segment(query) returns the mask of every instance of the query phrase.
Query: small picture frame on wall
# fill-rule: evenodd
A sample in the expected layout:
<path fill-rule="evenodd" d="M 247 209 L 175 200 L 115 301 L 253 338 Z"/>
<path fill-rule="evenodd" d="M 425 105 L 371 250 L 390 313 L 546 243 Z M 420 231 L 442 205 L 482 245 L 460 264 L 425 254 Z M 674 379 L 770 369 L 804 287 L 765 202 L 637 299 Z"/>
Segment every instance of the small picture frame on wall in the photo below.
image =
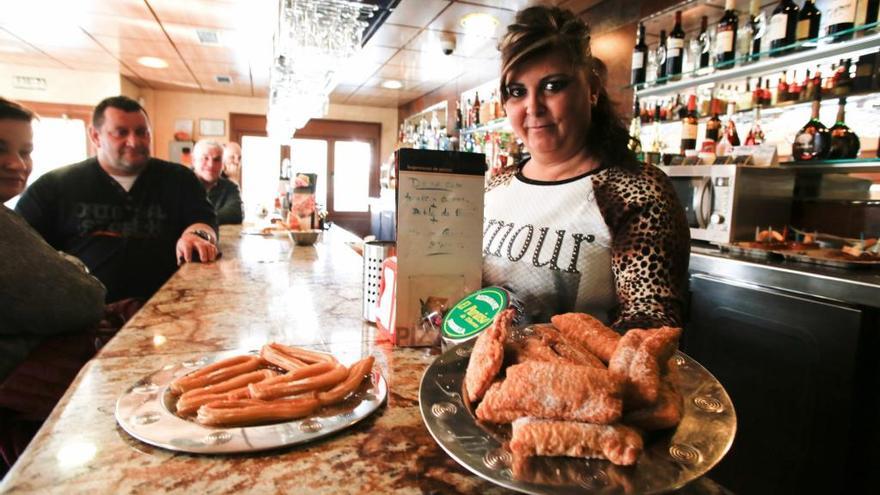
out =
<path fill-rule="evenodd" d="M 200 136 L 225 136 L 225 119 L 200 119 L 199 124 L 199 130 Z"/>

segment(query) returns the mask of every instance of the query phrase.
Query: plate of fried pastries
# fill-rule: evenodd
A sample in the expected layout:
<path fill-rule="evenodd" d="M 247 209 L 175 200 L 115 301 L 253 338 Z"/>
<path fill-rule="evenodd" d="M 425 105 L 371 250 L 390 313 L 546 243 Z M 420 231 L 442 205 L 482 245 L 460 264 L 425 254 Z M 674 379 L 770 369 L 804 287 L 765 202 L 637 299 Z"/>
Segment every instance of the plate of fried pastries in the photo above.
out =
<path fill-rule="evenodd" d="M 522 328 L 512 326 L 514 310 L 506 310 L 476 339 L 447 350 L 429 366 L 422 378 L 419 394 L 421 415 L 434 440 L 455 460 L 475 474 L 504 487 L 532 494 L 601 493 L 662 493 L 675 490 L 702 476 L 721 460 L 731 446 L 736 430 L 734 406 L 721 384 L 697 362 L 678 350 L 679 328 L 632 329 L 621 335 L 587 314 L 575 313 L 554 316 L 551 323 L 530 325 Z"/>
<path fill-rule="evenodd" d="M 383 404 L 387 396 L 387 383 L 374 365 L 374 358 L 369 356 L 346 366 L 327 353 L 270 342 L 259 350 L 223 352 L 169 365 L 140 379 L 117 400 L 115 415 L 118 423 L 130 436 L 149 444 L 171 450 L 193 453 L 221 453 L 252 452 L 308 442 L 346 428 L 367 417 Z"/>

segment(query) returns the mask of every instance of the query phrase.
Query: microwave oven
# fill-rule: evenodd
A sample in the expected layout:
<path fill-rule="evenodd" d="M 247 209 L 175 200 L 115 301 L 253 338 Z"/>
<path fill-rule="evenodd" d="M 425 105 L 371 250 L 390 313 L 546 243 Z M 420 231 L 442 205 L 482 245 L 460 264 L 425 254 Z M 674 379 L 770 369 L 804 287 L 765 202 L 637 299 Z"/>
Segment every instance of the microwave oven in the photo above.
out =
<path fill-rule="evenodd" d="M 685 211 L 690 230 L 691 239 L 719 244 L 741 241 L 754 240 L 756 228 L 763 230 L 769 227 L 780 230 L 790 223 L 795 177 L 793 171 L 775 167 L 761 167 L 730 165 L 703 165 L 683 166 L 659 166 L 669 177 Z"/>

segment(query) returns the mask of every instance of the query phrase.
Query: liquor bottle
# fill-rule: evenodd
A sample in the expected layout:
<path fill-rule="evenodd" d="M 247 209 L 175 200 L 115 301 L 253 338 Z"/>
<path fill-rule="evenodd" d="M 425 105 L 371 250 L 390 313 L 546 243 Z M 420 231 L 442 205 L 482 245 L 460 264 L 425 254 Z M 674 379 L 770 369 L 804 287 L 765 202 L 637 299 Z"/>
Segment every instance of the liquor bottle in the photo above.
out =
<path fill-rule="evenodd" d="M 478 127 L 481 123 L 481 116 L 480 114 L 481 104 L 478 92 L 475 92 L 475 95 L 473 107 L 473 125 Z"/>
<path fill-rule="evenodd" d="M 778 104 L 787 101 L 788 96 L 789 92 L 789 86 L 787 82 L 787 74 L 784 70 L 783 72 L 778 80 L 776 91 L 776 103 Z"/>
<path fill-rule="evenodd" d="M 814 48 L 817 46 L 815 39 L 819 37 L 819 29 L 821 17 L 821 12 L 815 7 L 815 0 L 806 0 L 799 13 L 796 31 L 796 41 L 801 43 L 799 50 Z"/>
<path fill-rule="evenodd" d="M 710 140 L 717 143 L 719 141 L 722 127 L 722 123 L 717 112 L 713 112 L 712 117 L 707 121 L 705 135 L 705 139 Z"/>
<path fill-rule="evenodd" d="M 682 11 L 676 11 L 675 16 L 675 23 L 667 38 L 666 45 L 666 74 L 672 80 L 680 80 L 683 67 L 684 51 L 684 31 L 682 27 Z"/>
<path fill-rule="evenodd" d="M 771 18 L 769 31 L 770 49 L 774 50 L 771 54 L 772 57 L 784 56 L 792 52 L 791 48 L 781 49 L 794 43 L 798 18 L 799 8 L 792 0 L 780 0 L 779 4 L 774 8 Z"/>
<path fill-rule="evenodd" d="M 759 77 L 755 88 L 752 93 L 751 104 L 752 107 L 756 106 L 762 103 L 763 98 L 762 97 L 762 79 L 763 78 Z"/>
<path fill-rule="evenodd" d="M 645 25 L 641 22 L 638 27 L 637 40 L 632 55 L 632 71 L 631 84 L 634 85 L 646 83 L 646 71 L 648 47 L 645 42 Z"/>
<path fill-rule="evenodd" d="M 765 140 L 764 134 L 761 128 L 760 121 L 760 106 L 756 106 L 754 113 L 754 120 L 745 141 L 744 145 L 761 145 Z"/>
<path fill-rule="evenodd" d="M 810 101 L 813 97 L 812 91 L 813 89 L 813 80 L 810 75 L 810 70 L 806 69 L 805 77 L 801 85 L 801 90 L 798 101 Z"/>
<path fill-rule="evenodd" d="M 665 84 L 667 73 L 667 36 L 665 30 L 660 30 L 660 40 L 657 49 L 656 59 L 657 63 L 657 71 L 656 84 Z"/>
<path fill-rule="evenodd" d="M 830 135 L 829 131 L 826 127 L 819 119 L 819 114 L 821 103 L 821 93 L 816 91 L 812 104 L 812 114 L 810 119 L 807 123 L 796 135 L 792 147 L 792 156 L 795 161 L 805 161 L 822 159 L 826 157 L 829 151 L 830 141 Z"/>
<path fill-rule="evenodd" d="M 655 153 L 661 153 L 663 148 L 663 142 L 661 137 L 660 116 L 660 107 L 659 102 L 655 107 L 654 112 L 653 137 L 651 145 L 650 150 Z"/>
<path fill-rule="evenodd" d="M 734 107 L 734 103 L 730 102 L 727 107 L 726 123 L 724 125 L 721 131 L 721 135 L 716 147 L 716 156 L 729 156 L 734 146 L 740 146 L 740 141 L 737 132 L 735 124 L 733 120 Z"/>
<path fill-rule="evenodd" d="M 836 123 L 829 129 L 830 135 L 830 145 L 828 155 L 828 159 L 849 159 L 857 157 L 860 149 L 860 142 L 858 136 L 848 128 L 845 122 L 845 113 L 846 97 L 839 98 L 839 106 Z"/>
<path fill-rule="evenodd" d="M 630 137 L 630 148 L 637 153 L 641 151 L 641 112 L 639 99 L 636 97 L 634 102 L 632 119 L 631 120 L 629 131 Z"/>
<path fill-rule="evenodd" d="M 456 114 L 456 120 L 455 122 L 456 130 L 461 130 L 463 125 L 461 108 L 460 107 L 459 101 L 456 100 L 455 104 Z"/>
<path fill-rule="evenodd" d="M 702 15 L 700 32 L 698 40 L 699 50 L 699 58 L 697 66 L 700 70 L 710 66 L 710 42 L 709 35 L 707 31 L 708 27 L 708 17 Z"/>
<path fill-rule="evenodd" d="M 798 81 L 797 76 L 797 71 L 793 71 L 792 80 L 789 84 L 786 100 L 789 101 L 796 102 L 800 100 L 802 91 L 802 87 Z"/>
<path fill-rule="evenodd" d="M 764 80 L 764 87 L 761 93 L 760 106 L 772 106 L 772 93 L 769 87 L 770 82 L 769 78 Z"/>
<path fill-rule="evenodd" d="M 851 91 L 852 83 L 851 74 L 850 76 L 851 59 L 846 60 L 841 62 L 833 78 L 833 88 L 832 92 L 834 96 L 841 97 L 848 95 Z"/>
<path fill-rule="evenodd" d="M 877 53 L 871 53 L 860 56 L 856 64 L 855 77 L 852 82 L 852 92 L 865 92 L 871 90 L 872 78 L 875 65 L 878 59 Z"/>
<path fill-rule="evenodd" d="M 684 155 L 686 150 L 695 150 L 697 142 L 698 118 L 696 107 L 696 95 L 692 93 L 689 97 L 687 107 L 688 112 L 682 122 L 681 145 L 681 150 Z"/>
<path fill-rule="evenodd" d="M 828 6 L 829 11 L 828 20 L 827 35 L 831 36 L 834 35 L 832 42 L 839 42 L 849 40 L 853 38 L 852 30 L 855 24 L 857 0 L 836 0 Z M 845 34 L 837 34 L 843 32 Z"/>
<path fill-rule="evenodd" d="M 465 126 L 468 128 L 473 127 L 473 108 L 472 101 L 468 97 L 466 107 L 467 111 L 466 115 Z"/>
<path fill-rule="evenodd" d="M 735 40 L 738 29 L 738 16 L 735 10 L 735 0 L 726 0 L 724 13 L 718 23 L 716 30 L 716 64 L 719 69 L 729 69 L 733 67 L 736 55 L 735 48 Z"/>
<path fill-rule="evenodd" d="M 749 54 L 749 61 L 752 62 L 759 60 L 763 40 L 766 36 L 767 28 L 767 21 L 766 16 L 761 9 L 761 0 L 750 0 L 749 19 L 749 23 L 751 30 L 750 35 L 752 39 Z"/>

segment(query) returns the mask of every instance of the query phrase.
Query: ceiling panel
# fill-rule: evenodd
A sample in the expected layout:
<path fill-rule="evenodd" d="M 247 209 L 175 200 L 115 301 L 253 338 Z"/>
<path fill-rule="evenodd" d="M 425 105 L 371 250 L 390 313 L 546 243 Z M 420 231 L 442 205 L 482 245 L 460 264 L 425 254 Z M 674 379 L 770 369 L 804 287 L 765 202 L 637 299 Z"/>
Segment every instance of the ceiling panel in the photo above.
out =
<path fill-rule="evenodd" d="M 358 60 L 346 66 L 345 66 L 337 78 L 338 84 L 359 85 L 373 76 L 382 65 L 363 60 Z"/>
<path fill-rule="evenodd" d="M 277 3 L 263 0 L 259 1 L 210 0 L 146 0 L 153 9 L 161 22 L 166 23 L 175 23 L 218 28 L 227 28 L 241 23 L 246 18 L 258 15 L 262 12 L 274 10 L 273 5 L 277 10 Z"/>
<path fill-rule="evenodd" d="M 498 40 L 495 38 L 479 36 L 471 34 L 465 34 L 427 29 L 423 31 L 407 44 L 406 49 L 422 51 L 432 58 L 444 57 L 442 41 L 454 41 L 453 55 L 463 57 L 491 58 L 499 56 L 497 49 Z"/>
<path fill-rule="evenodd" d="M 386 23 L 379 28 L 379 29 L 370 39 L 367 46 L 381 46 L 399 48 L 405 46 L 420 30 L 417 28 Z"/>
<path fill-rule="evenodd" d="M 97 0 L 81 1 L 69 0 L 66 3 L 74 5 L 79 3 L 81 11 L 94 14 L 113 15 L 129 18 L 146 19 L 152 20 L 153 16 L 144 0 Z M 47 0 L 38 1 L 30 0 L 30 3 L 47 3 Z M 53 4 L 61 3 L 55 0 Z"/>
<path fill-rule="evenodd" d="M 80 27 L 91 35 L 96 35 L 132 39 L 140 39 L 156 41 L 167 41 L 167 38 L 161 27 L 152 17 L 145 19 L 131 17 L 111 15 L 90 15 L 80 22 Z"/>
<path fill-rule="evenodd" d="M 581 14 L 586 10 L 602 2 L 604 0 L 565 0 L 559 6 L 572 11 L 576 14 Z"/>
<path fill-rule="evenodd" d="M 57 61 L 38 52 L 14 53 L 0 52 L 0 63 L 4 64 L 28 66 L 31 67 L 41 67 L 62 69 L 70 68 Z"/>
<path fill-rule="evenodd" d="M 362 48 L 355 58 L 359 60 L 365 60 L 376 63 L 383 64 L 389 60 L 400 48 L 396 48 L 372 45 Z"/>
<path fill-rule="evenodd" d="M 386 22 L 388 23 L 411 26 L 421 28 L 425 27 L 441 12 L 452 3 L 450 1 L 442 0 L 401 0 L 399 4 L 389 16 Z"/>

